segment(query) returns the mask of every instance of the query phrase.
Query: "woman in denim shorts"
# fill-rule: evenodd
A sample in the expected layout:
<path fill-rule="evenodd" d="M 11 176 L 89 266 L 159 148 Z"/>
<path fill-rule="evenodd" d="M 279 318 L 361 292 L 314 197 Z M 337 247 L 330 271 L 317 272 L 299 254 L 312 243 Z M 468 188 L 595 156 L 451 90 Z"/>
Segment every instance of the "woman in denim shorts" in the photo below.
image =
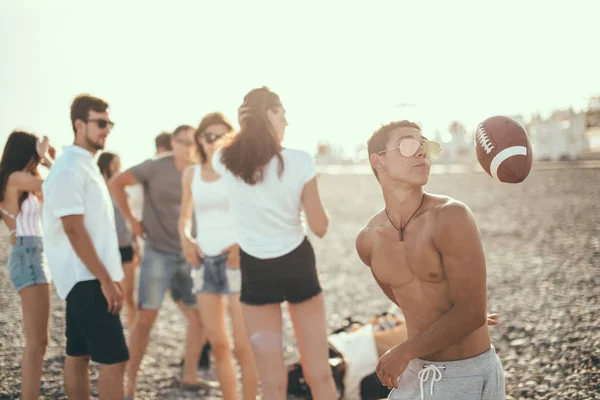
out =
<path fill-rule="evenodd" d="M 41 213 L 42 209 L 41 194 L 42 180 L 37 170 L 38 165 L 51 166 L 55 151 L 50 145 L 47 136 L 40 140 L 32 133 L 14 131 L 10 135 L 6 143 L 0 164 L 0 216 L 10 230 L 10 239 L 11 245 L 8 260 L 9 275 L 12 283 L 21 298 L 25 335 L 25 347 L 23 355 L 21 373 L 22 377 L 21 395 L 23 399 L 38 399 L 40 391 L 40 383 L 44 356 L 48 339 L 48 326 L 50 302 L 50 273 L 45 261 L 42 242 Z"/>
<path fill-rule="evenodd" d="M 241 368 L 244 399 L 255 399 L 257 394 L 258 376 L 253 355 L 244 323 L 240 301 L 241 277 L 239 266 L 239 248 L 237 244 L 237 231 L 230 214 L 226 183 L 214 170 L 211 162 L 217 146 L 225 135 L 233 131 L 232 126 L 221 113 L 213 113 L 204 117 L 196 131 L 195 140 L 202 164 L 191 166 L 184 172 L 182 186 L 182 203 L 179 224 L 179 231 L 185 259 L 195 267 L 192 273 L 199 311 L 214 355 L 218 379 L 225 400 L 237 399 L 236 376 L 227 331 L 225 315 L 225 297 L 228 301 L 228 309 L 233 327 L 234 353 Z M 196 237 L 192 238 L 189 228 L 193 210 L 196 218 Z"/>

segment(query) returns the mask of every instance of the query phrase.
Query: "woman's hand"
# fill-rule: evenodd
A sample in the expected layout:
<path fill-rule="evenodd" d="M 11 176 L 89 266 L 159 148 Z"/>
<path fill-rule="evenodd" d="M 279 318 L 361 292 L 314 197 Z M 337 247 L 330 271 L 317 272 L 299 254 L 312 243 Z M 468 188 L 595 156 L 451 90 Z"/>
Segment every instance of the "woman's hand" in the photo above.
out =
<path fill-rule="evenodd" d="M 238 108 L 238 122 L 240 126 L 241 126 L 243 122 L 246 118 L 250 116 L 250 112 L 251 108 L 247 106 L 243 106 L 243 105 Z"/>
<path fill-rule="evenodd" d="M 141 262 L 141 257 L 138 244 L 136 243 L 137 241 L 132 244 L 133 254 L 132 260 L 131 263 L 132 266 L 135 267 L 139 266 Z"/>
<path fill-rule="evenodd" d="M 220 254 L 224 254 L 228 253 L 227 266 L 231 268 L 239 268 L 240 266 L 239 244 L 235 244 L 225 249 Z"/>
<path fill-rule="evenodd" d="M 48 136 L 45 136 L 38 140 L 36 146 L 36 150 L 41 160 L 41 164 L 49 168 L 51 167 L 56 155 L 56 149 L 50 145 Z"/>
<path fill-rule="evenodd" d="M 38 139 L 36 146 L 36 149 L 38 154 L 40 158 L 45 158 L 47 155 L 49 151 L 50 147 L 49 138 L 46 136 L 41 137 L 43 138 Z"/>
<path fill-rule="evenodd" d="M 56 149 L 51 145 L 49 145 L 48 154 L 53 160 L 56 158 Z"/>
<path fill-rule="evenodd" d="M 200 266 L 200 261 L 203 257 L 203 254 L 195 240 L 185 237 L 182 240 L 182 248 L 183 254 L 187 262 L 192 265 L 196 266 Z"/>

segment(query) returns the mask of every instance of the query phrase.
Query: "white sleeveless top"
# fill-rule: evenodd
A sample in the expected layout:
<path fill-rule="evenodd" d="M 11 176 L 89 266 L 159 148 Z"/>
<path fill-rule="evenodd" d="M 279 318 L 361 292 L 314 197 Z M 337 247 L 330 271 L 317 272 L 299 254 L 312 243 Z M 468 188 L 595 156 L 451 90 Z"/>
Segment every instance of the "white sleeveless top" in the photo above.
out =
<path fill-rule="evenodd" d="M 15 232 L 15 236 L 20 237 L 32 236 L 35 237 L 43 237 L 43 233 L 41 220 L 42 214 L 42 206 L 37 196 L 30 194 L 22 203 L 20 212 L 15 216 L 0 208 L 3 213 L 9 217 L 16 220 L 16 231 L 11 231 L 11 234 Z"/>
<path fill-rule="evenodd" d="M 215 181 L 209 182 L 203 181 L 201 175 L 201 165 L 197 165 L 194 170 L 191 186 L 196 222 L 196 240 L 201 250 L 205 255 L 212 256 L 218 255 L 226 248 L 237 243 L 237 232 L 230 211 L 227 187 L 225 181 L 221 178 Z"/>

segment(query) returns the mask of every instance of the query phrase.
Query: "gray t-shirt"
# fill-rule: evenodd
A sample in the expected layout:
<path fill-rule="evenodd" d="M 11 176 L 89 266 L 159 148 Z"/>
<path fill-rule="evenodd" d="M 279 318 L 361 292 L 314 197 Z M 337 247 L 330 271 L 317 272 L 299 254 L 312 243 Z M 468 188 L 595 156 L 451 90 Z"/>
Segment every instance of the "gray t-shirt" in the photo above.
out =
<path fill-rule="evenodd" d="M 132 234 L 129 229 L 127 224 L 120 210 L 116 204 L 113 198 L 113 205 L 115 213 L 115 222 L 118 240 L 119 246 L 121 248 L 131 246 L 132 242 Z"/>
<path fill-rule="evenodd" d="M 144 198 L 142 222 L 147 233 L 146 242 L 156 250 L 181 254 L 181 248 L 178 230 L 178 221 L 180 214 L 182 192 L 181 183 L 183 174 L 176 169 L 173 153 L 166 153 L 138 164 L 130 169 L 131 173 L 144 186 Z"/>

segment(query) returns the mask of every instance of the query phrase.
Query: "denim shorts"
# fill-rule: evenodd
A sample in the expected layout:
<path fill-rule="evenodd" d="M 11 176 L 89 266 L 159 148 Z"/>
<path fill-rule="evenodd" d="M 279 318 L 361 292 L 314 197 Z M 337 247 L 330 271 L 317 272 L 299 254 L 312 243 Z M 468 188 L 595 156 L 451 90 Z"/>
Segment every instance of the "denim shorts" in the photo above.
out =
<path fill-rule="evenodd" d="M 143 309 L 156 310 L 160 309 L 166 291 L 170 289 L 172 298 L 175 302 L 182 301 L 185 306 L 196 307 L 196 298 L 192 291 L 193 285 L 191 274 L 192 267 L 186 261 L 181 253 L 175 253 L 159 251 L 146 244 L 142 263 L 139 276 L 138 293 L 138 308 Z"/>
<path fill-rule="evenodd" d="M 201 262 L 201 266 L 192 270 L 192 275 L 194 283 L 193 292 L 197 294 L 202 293 L 206 293 L 220 295 L 236 294 L 240 292 L 241 288 L 241 273 L 239 268 L 230 268 L 227 264 L 228 253 L 215 256 L 204 256 Z"/>
<path fill-rule="evenodd" d="M 16 243 L 11 246 L 8 261 L 10 279 L 17 292 L 26 287 L 38 284 L 49 284 L 51 281 L 50 271 L 43 250 L 42 237 L 24 236 L 22 237 L 16 237 Z"/>

